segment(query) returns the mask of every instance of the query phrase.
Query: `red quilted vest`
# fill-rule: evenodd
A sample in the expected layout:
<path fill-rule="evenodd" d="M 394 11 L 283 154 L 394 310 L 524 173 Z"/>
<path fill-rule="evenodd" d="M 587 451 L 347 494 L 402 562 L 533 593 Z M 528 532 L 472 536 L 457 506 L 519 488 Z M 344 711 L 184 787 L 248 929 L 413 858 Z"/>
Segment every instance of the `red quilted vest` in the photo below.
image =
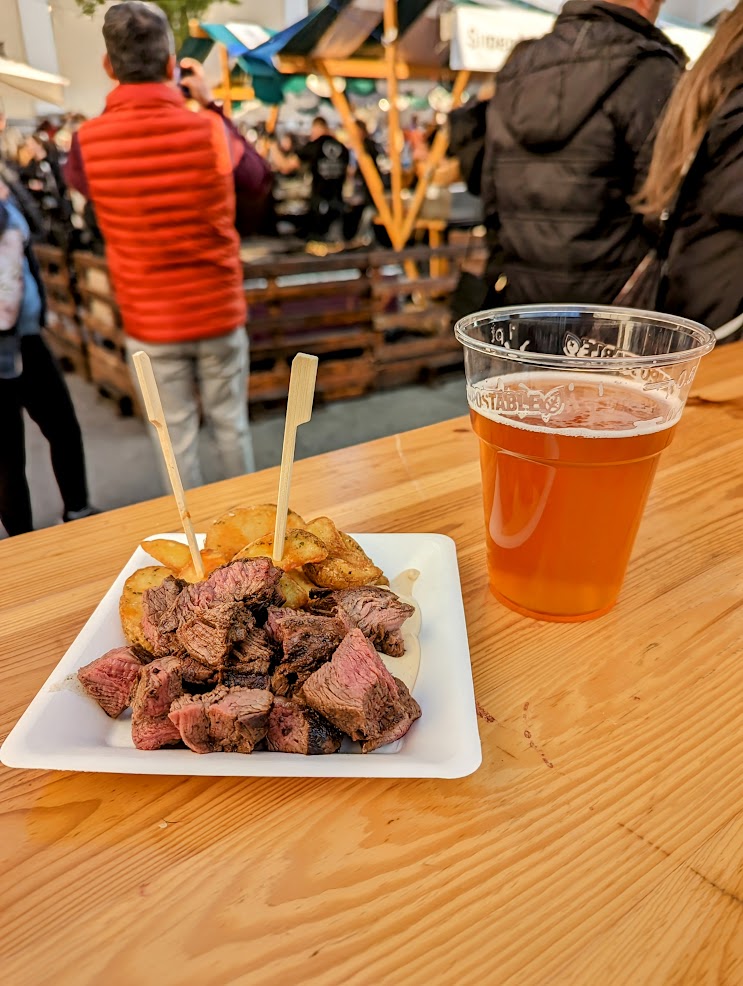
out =
<path fill-rule="evenodd" d="M 105 114 L 84 124 L 79 131 L 80 146 L 92 201 L 105 242 L 108 265 L 127 336 L 154 343 L 180 342 L 225 334 L 245 322 L 246 315 L 238 236 L 234 227 L 235 201 L 232 164 L 223 121 L 214 112 L 190 113 L 179 90 L 161 83 L 118 85 L 108 97 Z"/>

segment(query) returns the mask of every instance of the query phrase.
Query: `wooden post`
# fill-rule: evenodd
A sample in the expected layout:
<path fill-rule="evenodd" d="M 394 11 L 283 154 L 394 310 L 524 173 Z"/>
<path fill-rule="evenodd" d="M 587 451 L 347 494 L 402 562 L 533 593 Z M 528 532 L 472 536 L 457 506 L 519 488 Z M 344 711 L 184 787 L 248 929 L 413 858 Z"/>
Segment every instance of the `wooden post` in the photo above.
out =
<path fill-rule="evenodd" d="M 232 104 L 231 81 L 228 50 L 225 45 L 219 44 L 219 53 L 221 69 L 221 77 L 222 83 L 221 87 L 223 102 L 223 109 L 224 115 L 228 118 L 232 118 Z"/>
<path fill-rule="evenodd" d="M 365 150 L 352 112 L 345 94 L 337 89 L 333 77 L 329 73 L 322 62 L 318 62 L 316 67 L 328 82 L 331 100 L 343 123 L 348 134 L 352 149 L 356 155 L 358 164 L 383 224 L 394 245 L 394 220 L 386 199 L 381 178 L 374 163 Z"/>
<path fill-rule="evenodd" d="M 423 203 L 432 178 L 448 147 L 448 133 L 445 127 L 441 127 L 435 137 L 427 159 L 425 169 L 419 180 L 410 206 L 403 225 L 401 240 L 403 244 L 407 242 L 411 234 Z M 462 96 L 468 83 L 470 75 L 469 71 L 463 70 L 457 73 L 453 89 L 451 109 L 455 109 L 461 104 Z"/>
<path fill-rule="evenodd" d="M 405 241 L 400 240 L 403 224 L 402 177 L 402 161 L 401 157 L 403 136 L 401 130 L 398 102 L 397 55 L 398 27 L 397 10 L 397 0 L 385 0 L 384 11 L 384 28 L 383 43 L 385 47 L 385 58 L 387 73 L 387 96 L 389 104 L 388 119 L 388 135 L 391 166 L 391 200 L 394 225 L 394 233 L 391 237 L 394 249 L 401 249 Z"/>
<path fill-rule="evenodd" d="M 202 29 L 198 18 L 190 18 L 188 23 L 189 25 L 189 36 L 193 38 L 199 38 L 203 39 L 208 38 L 208 34 Z"/>
<path fill-rule="evenodd" d="M 275 133 L 276 128 L 278 121 L 280 109 L 279 103 L 275 105 L 271 106 L 266 123 L 266 132 L 271 135 Z"/>

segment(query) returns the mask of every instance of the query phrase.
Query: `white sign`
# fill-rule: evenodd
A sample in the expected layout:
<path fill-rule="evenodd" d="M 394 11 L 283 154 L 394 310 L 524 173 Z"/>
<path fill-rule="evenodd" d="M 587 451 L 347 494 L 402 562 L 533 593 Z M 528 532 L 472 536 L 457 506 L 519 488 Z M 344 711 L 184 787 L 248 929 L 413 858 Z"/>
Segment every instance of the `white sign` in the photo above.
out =
<path fill-rule="evenodd" d="M 555 19 L 554 15 L 546 10 L 530 10 L 509 4 L 507 0 L 484 0 L 489 6 L 458 6 L 452 11 L 453 23 L 451 30 L 450 67 L 455 70 L 464 69 L 488 73 L 499 71 L 518 41 L 540 37 L 552 30 Z M 693 64 L 712 38 L 712 32 L 707 29 L 698 29 L 662 19 L 657 24 L 672 40 L 683 47 Z M 559 9 L 563 0 L 532 0 L 539 6 Z M 441 36 L 449 33 L 449 25 Z"/>
<path fill-rule="evenodd" d="M 539 37 L 550 31 L 555 17 L 540 11 L 523 10 L 506 4 L 501 8 L 487 8 L 472 6 L 457 6 L 454 11 L 454 24 L 450 49 L 450 67 L 455 70 L 466 70 L 489 73 L 496 72 L 502 67 L 514 46 L 522 40 Z"/>
<path fill-rule="evenodd" d="M 268 41 L 271 36 L 264 28 L 256 24 L 241 22 L 230 22 L 224 25 L 228 31 L 249 50 L 253 49 Z"/>

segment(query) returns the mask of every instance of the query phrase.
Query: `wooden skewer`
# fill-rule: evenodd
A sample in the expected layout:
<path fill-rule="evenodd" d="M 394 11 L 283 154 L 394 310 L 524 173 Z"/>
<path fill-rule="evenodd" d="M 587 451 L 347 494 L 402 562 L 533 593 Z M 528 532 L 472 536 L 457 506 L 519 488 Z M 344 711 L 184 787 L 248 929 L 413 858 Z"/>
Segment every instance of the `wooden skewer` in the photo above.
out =
<path fill-rule="evenodd" d="M 137 351 L 132 357 L 145 405 L 146 412 L 150 422 L 156 429 L 170 482 L 190 551 L 194 567 L 198 580 L 203 580 L 205 576 L 202 558 L 197 543 L 180 476 L 150 359 L 144 351 Z"/>
<path fill-rule="evenodd" d="M 292 362 L 282 454 L 273 547 L 273 561 L 278 564 L 283 556 L 286 533 L 292 472 L 295 452 L 296 434 L 298 426 L 308 422 L 311 418 L 318 362 L 318 357 L 298 352 Z"/>

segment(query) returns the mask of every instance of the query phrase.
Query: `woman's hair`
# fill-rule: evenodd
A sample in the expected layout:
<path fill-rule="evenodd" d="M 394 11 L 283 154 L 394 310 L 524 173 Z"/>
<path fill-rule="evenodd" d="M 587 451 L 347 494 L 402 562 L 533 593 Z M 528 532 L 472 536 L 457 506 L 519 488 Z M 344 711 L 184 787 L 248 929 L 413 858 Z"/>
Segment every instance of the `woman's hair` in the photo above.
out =
<path fill-rule="evenodd" d="M 711 119 L 733 91 L 743 83 L 743 0 L 739 0 L 734 10 L 722 18 L 713 38 L 694 66 L 681 79 L 670 99 L 657 135 L 650 167 L 645 183 L 633 201 L 634 208 L 645 216 L 658 217 L 672 205 L 689 163 L 703 140 Z"/>

